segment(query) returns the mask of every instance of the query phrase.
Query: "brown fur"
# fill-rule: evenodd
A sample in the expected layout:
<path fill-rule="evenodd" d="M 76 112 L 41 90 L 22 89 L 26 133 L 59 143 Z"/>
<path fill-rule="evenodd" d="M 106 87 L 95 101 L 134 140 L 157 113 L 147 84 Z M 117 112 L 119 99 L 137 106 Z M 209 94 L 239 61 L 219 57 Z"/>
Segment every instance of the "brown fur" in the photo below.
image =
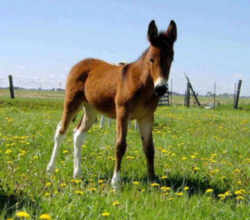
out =
<path fill-rule="evenodd" d="M 154 113 L 158 103 L 159 97 L 155 95 L 154 87 L 154 83 L 160 76 L 167 80 L 173 56 L 173 45 L 177 35 L 175 23 L 172 20 L 166 32 L 158 34 L 157 28 L 153 20 L 149 25 L 148 36 L 150 46 L 137 61 L 127 64 L 117 65 L 113 65 L 101 60 L 95 59 L 86 59 L 80 62 L 73 67 L 68 77 L 66 87 L 66 91 L 62 121 L 61 134 L 65 133 L 71 121 L 79 110 L 84 106 L 85 108 L 85 114 L 77 128 L 83 132 L 89 129 L 96 119 L 96 112 L 99 112 L 117 120 L 116 162 L 115 171 L 119 173 L 122 158 L 126 150 L 126 137 L 128 124 L 128 120 L 135 119 L 138 121 L 142 139 L 143 147 L 147 160 L 149 177 L 154 178 L 154 149 L 153 145 L 152 132 Z"/>

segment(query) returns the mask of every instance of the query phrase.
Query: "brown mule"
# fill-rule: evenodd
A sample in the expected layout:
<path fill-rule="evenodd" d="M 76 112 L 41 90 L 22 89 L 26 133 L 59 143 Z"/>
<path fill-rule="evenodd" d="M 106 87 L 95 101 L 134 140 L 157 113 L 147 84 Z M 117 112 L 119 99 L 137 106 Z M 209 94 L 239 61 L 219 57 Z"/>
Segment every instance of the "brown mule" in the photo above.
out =
<path fill-rule="evenodd" d="M 120 171 L 122 158 L 126 150 L 126 139 L 128 124 L 128 120 L 136 119 L 138 123 L 142 141 L 143 149 L 147 159 L 148 175 L 150 179 L 154 178 L 154 148 L 152 134 L 152 130 L 154 117 L 154 113 L 160 97 L 165 93 L 166 89 L 165 85 L 168 79 L 171 65 L 174 55 L 173 45 L 177 37 L 177 30 L 175 22 L 171 20 L 167 31 L 158 33 L 155 22 L 152 20 L 149 25 L 147 34 L 150 45 L 140 58 L 134 62 L 122 65 L 113 65 L 101 60 L 95 59 L 86 59 L 80 62 L 73 67 L 67 79 L 66 90 L 62 120 L 58 125 L 55 135 L 55 143 L 51 158 L 47 168 L 48 173 L 54 170 L 56 157 L 59 147 L 65 135 L 70 123 L 81 108 L 85 108 L 85 113 L 81 121 L 75 130 L 74 137 L 74 177 L 78 177 L 81 173 L 81 148 L 87 131 L 96 120 L 97 111 L 112 118 L 116 118 L 117 127 L 116 148 L 116 159 L 113 177 L 111 182 L 114 187 L 120 182 Z"/>

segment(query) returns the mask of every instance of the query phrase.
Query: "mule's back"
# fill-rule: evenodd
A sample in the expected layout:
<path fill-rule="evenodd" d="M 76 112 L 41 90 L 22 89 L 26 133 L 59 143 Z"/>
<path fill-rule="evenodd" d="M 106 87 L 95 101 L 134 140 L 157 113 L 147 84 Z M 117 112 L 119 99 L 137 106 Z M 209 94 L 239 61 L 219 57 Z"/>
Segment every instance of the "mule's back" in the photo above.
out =
<path fill-rule="evenodd" d="M 101 60 L 95 59 L 86 59 L 76 64 L 72 69 L 69 75 L 67 80 L 66 91 L 66 99 L 74 99 L 77 94 L 81 100 L 81 101 L 89 103 L 102 113 L 107 114 L 112 117 L 116 116 L 115 115 L 115 105 L 114 101 L 116 94 L 118 82 L 121 76 L 120 74 L 121 72 L 122 66 L 114 65 Z M 64 100 L 67 102 L 70 100 Z"/>

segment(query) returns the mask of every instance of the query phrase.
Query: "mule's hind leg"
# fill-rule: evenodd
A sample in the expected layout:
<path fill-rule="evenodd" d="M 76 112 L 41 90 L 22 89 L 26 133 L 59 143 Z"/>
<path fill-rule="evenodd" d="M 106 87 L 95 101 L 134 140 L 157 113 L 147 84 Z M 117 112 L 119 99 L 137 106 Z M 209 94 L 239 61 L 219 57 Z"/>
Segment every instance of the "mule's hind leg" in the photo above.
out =
<path fill-rule="evenodd" d="M 65 101 L 64 108 L 63 116 L 62 119 L 57 126 L 57 127 L 54 138 L 54 145 L 52 154 L 49 162 L 47 168 L 47 172 L 53 172 L 53 171 L 55 167 L 57 154 L 60 147 L 68 129 L 70 123 L 76 114 L 79 110 L 81 105 L 81 100 L 75 98 L 70 102 Z"/>
<path fill-rule="evenodd" d="M 54 138 L 54 145 L 51 157 L 49 162 L 47 166 L 47 172 L 52 173 L 55 167 L 56 159 L 58 152 L 58 150 L 65 136 L 65 134 L 63 133 L 61 133 L 61 122 L 59 122 L 57 126 L 57 127 Z"/>
<path fill-rule="evenodd" d="M 75 130 L 74 137 L 74 170 L 73 177 L 75 178 L 80 176 L 81 174 L 81 153 L 82 147 L 86 134 L 86 133 L 92 125 L 96 120 L 96 112 L 90 105 L 86 104 L 84 104 L 85 110 L 85 112 L 80 124 L 79 124 Z"/>

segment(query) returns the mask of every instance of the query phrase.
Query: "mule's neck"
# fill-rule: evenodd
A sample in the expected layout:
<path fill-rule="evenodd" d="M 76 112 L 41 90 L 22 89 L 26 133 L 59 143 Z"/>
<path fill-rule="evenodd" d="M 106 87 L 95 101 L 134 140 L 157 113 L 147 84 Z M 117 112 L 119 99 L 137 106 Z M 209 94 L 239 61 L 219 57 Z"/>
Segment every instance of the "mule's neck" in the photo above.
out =
<path fill-rule="evenodd" d="M 149 48 L 147 48 L 138 59 L 134 62 L 130 64 L 133 69 L 135 69 L 135 71 L 134 72 L 139 75 L 138 78 L 143 85 L 144 83 L 144 85 L 150 81 L 152 81 L 152 79 L 150 73 L 150 68 L 147 62 L 145 61 L 147 60 L 146 57 L 149 50 Z"/>

